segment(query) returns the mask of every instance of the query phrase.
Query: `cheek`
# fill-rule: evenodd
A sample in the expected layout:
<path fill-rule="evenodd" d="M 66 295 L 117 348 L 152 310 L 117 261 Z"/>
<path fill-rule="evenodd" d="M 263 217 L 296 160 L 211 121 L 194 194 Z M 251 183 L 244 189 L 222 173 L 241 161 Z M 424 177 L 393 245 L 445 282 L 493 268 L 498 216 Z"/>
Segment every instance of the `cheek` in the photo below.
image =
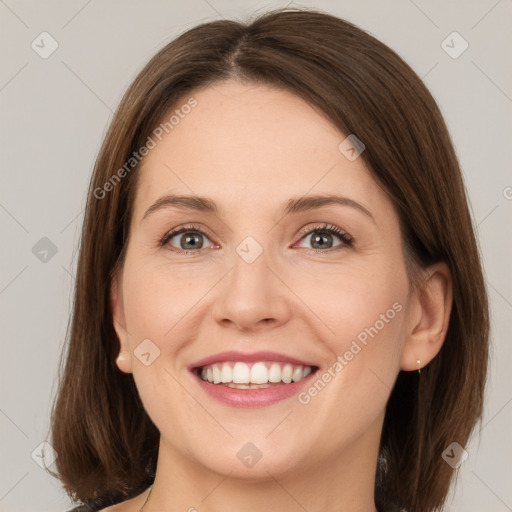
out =
<path fill-rule="evenodd" d="M 304 297 L 304 303 L 310 311 L 314 312 L 321 323 L 321 337 L 338 356 L 351 348 L 351 341 L 358 340 L 362 346 L 370 348 L 370 340 L 376 340 L 372 348 L 377 349 L 379 345 L 393 345 L 400 340 L 401 336 L 408 290 L 408 279 L 404 268 L 398 266 L 392 268 L 384 264 L 376 265 L 354 265 L 336 268 L 331 272 L 323 274 L 319 272 L 310 276 L 302 274 L 300 278 L 293 281 L 293 289 L 300 298 Z"/>
<path fill-rule="evenodd" d="M 182 273 L 176 272 L 172 274 L 148 260 L 131 261 L 127 258 L 123 283 L 124 309 L 132 354 L 132 373 L 138 392 L 147 413 L 157 427 L 185 435 L 179 413 L 190 409 L 190 399 L 178 382 L 179 376 L 176 371 L 175 360 L 180 347 L 175 341 L 182 333 L 180 329 L 187 328 L 190 335 L 190 324 L 186 316 L 194 302 L 198 300 L 198 292 L 191 289 Z M 150 353 L 144 363 L 143 353 Z M 145 351 L 138 349 L 145 343 Z M 196 410 L 194 414 L 201 415 Z"/>
<path fill-rule="evenodd" d="M 273 300 L 291 301 L 291 329 L 294 323 L 306 322 L 311 332 L 307 339 L 316 339 L 329 348 L 333 356 L 341 355 L 351 348 L 353 341 L 357 341 L 367 352 L 379 357 L 391 355 L 400 342 L 408 284 L 405 268 L 387 266 L 383 260 L 372 265 L 352 262 L 346 265 L 327 265 L 316 262 L 307 269 L 300 264 L 281 269 L 280 274 L 293 292 L 286 289 L 277 290 Z M 206 309 L 213 307 L 213 300 L 225 300 L 226 296 L 217 296 L 213 288 L 225 271 L 216 265 L 190 264 L 172 265 L 165 261 L 135 260 L 127 263 L 124 284 L 125 314 L 133 345 L 147 338 L 153 339 L 167 352 L 173 351 L 171 340 L 187 326 L 187 338 L 193 339 L 190 320 L 198 315 L 196 327 L 203 321 L 209 321 Z"/>
<path fill-rule="evenodd" d="M 197 317 L 197 312 L 203 310 L 201 299 L 218 279 L 213 272 L 211 278 L 203 272 L 199 278 L 197 270 L 169 264 L 165 262 L 133 257 L 126 260 L 123 281 L 124 310 L 132 354 L 132 369 L 139 393 L 148 413 L 156 421 L 153 415 L 159 416 L 161 403 L 165 403 L 168 410 L 179 410 L 187 405 L 187 396 L 177 381 L 185 363 L 180 355 L 182 347 L 190 340 L 196 339 L 199 335 L 196 331 L 200 326 L 201 319 Z M 143 342 L 147 344 L 144 353 L 149 352 L 150 365 L 145 366 L 138 357 L 142 351 Z"/>
<path fill-rule="evenodd" d="M 127 265 L 126 278 L 123 283 L 125 301 L 124 305 L 127 324 L 132 334 L 137 334 L 137 337 L 154 338 L 162 341 L 170 337 L 173 329 L 178 326 L 178 322 L 183 318 L 193 309 L 194 305 L 207 291 L 205 280 L 194 277 L 194 271 L 181 268 L 175 268 L 170 265 L 159 265 L 152 261 L 144 260 L 141 264 Z"/>
<path fill-rule="evenodd" d="M 405 335 L 408 282 L 406 276 L 395 269 L 394 273 L 354 274 L 337 278 L 332 277 L 328 285 L 318 286 L 324 291 L 323 300 L 318 297 L 315 304 L 311 303 L 312 310 L 323 305 L 323 320 L 334 332 L 323 335 L 322 341 L 331 356 L 309 387 L 299 395 L 299 401 L 308 411 L 308 417 L 314 416 L 323 427 L 322 436 L 333 441 L 339 447 L 354 440 L 363 431 L 383 416 L 385 407 L 399 370 L 401 349 Z"/>
<path fill-rule="evenodd" d="M 371 279 L 366 281 L 360 281 L 354 284 L 350 291 L 341 292 L 339 302 L 341 307 L 339 311 L 338 320 L 336 324 L 337 339 L 341 342 L 337 352 L 339 355 L 341 349 L 356 351 L 358 344 L 365 353 L 387 358 L 392 355 L 401 344 L 401 335 L 404 323 L 404 304 L 406 297 L 406 287 L 399 286 L 397 282 L 387 279 Z M 352 349 L 355 344 L 356 348 Z"/>
<path fill-rule="evenodd" d="M 317 334 L 331 357 L 324 363 L 331 375 L 326 375 L 324 380 L 332 391 L 332 398 L 352 410 L 366 409 L 366 414 L 375 415 L 383 408 L 399 370 L 401 350 L 405 339 L 406 314 L 408 297 L 408 278 L 404 267 L 383 264 L 370 267 L 353 266 L 348 270 L 340 270 L 315 281 L 315 286 L 311 288 L 311 283 L 304 283 L 304 289 L 297 289 L 297 295 L 306 297 L 306 287 L 315 292 L 308 294 L 308 306 L 321 318 L 323 327 Z"/>

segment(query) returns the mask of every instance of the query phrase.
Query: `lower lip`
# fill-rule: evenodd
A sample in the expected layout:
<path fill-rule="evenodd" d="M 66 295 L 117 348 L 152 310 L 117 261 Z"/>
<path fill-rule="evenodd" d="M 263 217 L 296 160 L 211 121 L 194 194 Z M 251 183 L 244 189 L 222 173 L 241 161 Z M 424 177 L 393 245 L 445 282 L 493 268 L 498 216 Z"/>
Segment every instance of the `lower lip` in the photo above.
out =
<path fill-rule="evenodd" d="M 219 384 L 213 384 L 203 380 L 194 374 L 194 378 L 198 381 L 203 390 L 213 398 L 223 403 L 233 407 L 244 408 L 251 408 L 264 407 L 289 398 L 297 394 L 309 381 L 309 380 L 316 372 L 297 382 L 258 389 L 240 389 L 232 388 Z"/>

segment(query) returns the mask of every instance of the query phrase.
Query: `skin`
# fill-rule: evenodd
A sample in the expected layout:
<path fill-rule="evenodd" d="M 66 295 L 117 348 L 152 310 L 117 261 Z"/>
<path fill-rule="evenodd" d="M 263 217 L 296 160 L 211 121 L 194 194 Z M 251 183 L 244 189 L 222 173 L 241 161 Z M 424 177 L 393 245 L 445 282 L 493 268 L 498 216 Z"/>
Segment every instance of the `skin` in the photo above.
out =
<path fill-rule="evenodd" d="M 286 510 L 374 512 L 374 479 L 385 406 L 399 370 L 414 371 L 437 355 L 445 338 L 452 299 L 451 280 L 447 267 L 441 263 L 425 270 L 422 286 L 411 286 L 406 270 L 398 216 L 391 200 L 374 180 L 361 158 L 350 162 L 337 148 L 345 136 L 326 117 L 292 93 L 265 86 L 227 81 L 193 93 L 199 104 L 145 156 L 131 219 L 130 237 L 124 266 L 110 288 L 114 320 L 121 347 L 117 363 L 121 372 L 132 372 L 145 409 L 161 433 L 157 475 L 145 512 L 162 510 L 235 511 Z M 403 307 L 308 404 L 301 404 L 295 396 L 264 408 L 238 409 L 213 400 L 203 391 L 186 366 L 202 358 L 228 349 L 248 352 L 270 350 L 315 363 L 323 373 L 350 348 L 352 341 L 397 302 Z M 348 205 L 334 205 L 282 217 L 279 209 L 290 197 L 336 192 L 368 208 L 373 218 Z M 143 220 L 144 213 L 159 198 L 167 193 L 205 195 L 219 204 L 217 214 L 168 208 L 156 211 Z M 205 235 L 202 248 L 192 255 L 176 254 L 185 235 L 177 235 L 164 247 L 157 245 L 167 232 L 186 223 L 198 224 Z M 323 222 L 338 226 L 355 239 L 351 247 L 332 234 L 332 248 L 317 249 L 303 228 L 317 229 Z M 250 265 L 235 250 L 246 236 L 252 236 L 264 250 Z M 146 367 L 132 353 L 147 338 L 160 349 L 160 356 Z M 235 455 L 249 441 L 263 453 L 260 462 L 248 469 Z M 139 511 L 149 491 L 106 511 Z"/>

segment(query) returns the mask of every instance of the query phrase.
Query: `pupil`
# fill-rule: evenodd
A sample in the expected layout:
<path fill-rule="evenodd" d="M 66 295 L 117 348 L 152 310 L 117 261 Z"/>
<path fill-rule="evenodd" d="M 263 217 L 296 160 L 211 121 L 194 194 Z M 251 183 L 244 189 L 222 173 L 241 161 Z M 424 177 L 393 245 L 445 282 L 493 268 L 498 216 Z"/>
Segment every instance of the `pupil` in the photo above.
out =
<path fill-rule="evenodd" d="M 331 246 L 329 243 L 330 240 L 332 243 L 332 236 L 329 234 L 318 234 L 312 236 L 312 244 L 313 246 L 318 243 L 318 247 L 323 249 L 326 245 L 326 243 L 323 243 L 322 240 L 327 238 L 327 245 Z"/>
<path fill-rule="evenodd" d="M 194 235 L 187 234 L 186 236 L 182 237 L 182 241 L 181 245 L 183 249 L 193 249 L 198 247 L 201 248 L 202 244 L 198 234 L 192 234 Z M 197 245 L 192 245 L 188 246 L 189 244 L 193 244 L 195 240 L 196 244 Z M 184 246 L 187 245 L 187 247 Z"/>
<path fill-rule="evenodd" d="M 185 249 L 197 248 L 197 247 L 201 248 L 202 244 L 198 234 L 194 234 L 192 235 L 188 234 L 182 238 L 182 248 Z M 312 243 L 315 248 L 324 248 L 327 244 L 327 246 L 331 247 L 332 240 L 332 236 L 329 234 L 317 234 L 312 237 Z"/>

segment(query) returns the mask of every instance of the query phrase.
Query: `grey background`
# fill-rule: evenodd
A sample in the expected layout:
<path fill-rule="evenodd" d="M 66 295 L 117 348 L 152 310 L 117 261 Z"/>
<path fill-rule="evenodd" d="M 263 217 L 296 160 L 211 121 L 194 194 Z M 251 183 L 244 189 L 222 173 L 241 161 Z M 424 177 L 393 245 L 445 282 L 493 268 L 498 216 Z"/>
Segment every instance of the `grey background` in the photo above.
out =
<path fill-rule="evenodd" d="M 88 182 L 99 147 L 113 112 L 130 82 L 153 54 L 181 32 L 201 22 L 222 18 L 244 17 L 256 11 L 285 6 L 289 2 L 190 0 L 186 2 L 115 0 L 30 1 L 0 0 L 2 63 L 0 74 L 1 130 L 1 156 L 0 223 L 2 231 L 0 290 L 1 319 L 0 396 L 0 511 L 64 511 L 71 505 L 58 483 L 37 465 L 30 454 L 47 438 L 50 405 L 56 389 L 57 364 L 69 317 L 79 234 Z M 325 1 L 291 5 L 315 6 L 353 22 L 396 50 L 427 83 L 447 121 L 464 173 L 483 256 L 491 304 L 493 352 L 485 416 L 480 437 L 476 432 L 467 448 L 469 456 L 459 469 L 459 483 L 446 510 L 461 512 L 512 510 L 512 444 L 510 429 L 512 416 L 511 331 L 512 286 L 510 268 L 512 248 L 510 224 L 512 208 L 511 144 L 512 76 L 510 53 L 512 46 L 512 4 L 511 0 L 447 1 L 394 0 L 390 1 Z M 440 43 L 455 30 L 470 44 L 467 50 L 455 60 L 446 53 Z M 45 60 L 30 45 L 45 30 L 58 42 L 58 49 Z M 46 236 L 58 251 L 53 255 L 47 241 L 39 241 Z"/>

